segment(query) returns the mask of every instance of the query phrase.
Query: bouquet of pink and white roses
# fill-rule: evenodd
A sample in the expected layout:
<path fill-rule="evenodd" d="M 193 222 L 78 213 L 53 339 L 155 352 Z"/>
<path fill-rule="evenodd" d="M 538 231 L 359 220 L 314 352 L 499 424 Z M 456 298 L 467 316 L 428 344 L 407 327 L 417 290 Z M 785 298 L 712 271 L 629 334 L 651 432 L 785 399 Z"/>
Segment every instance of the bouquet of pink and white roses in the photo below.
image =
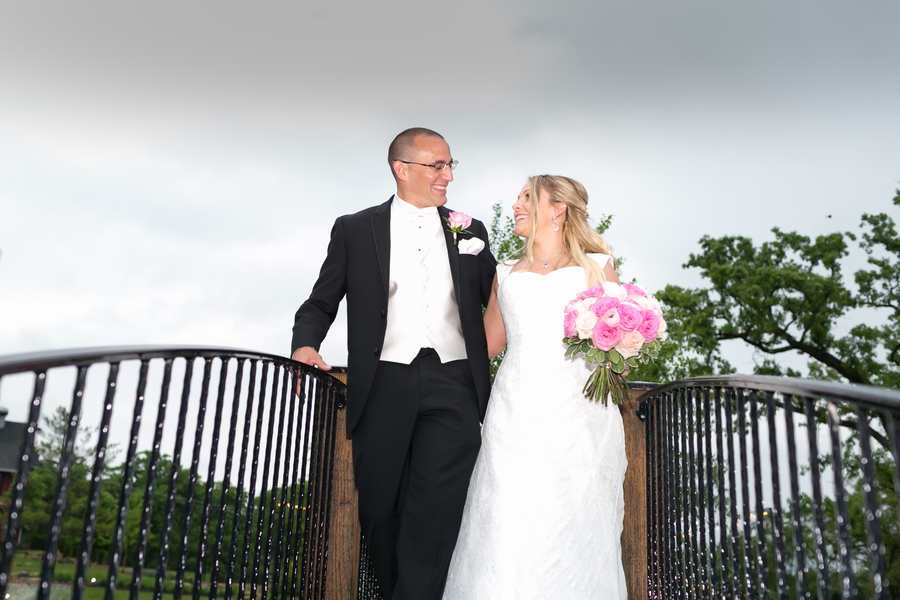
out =
<path fill-rule="evenodd" d="M 578 294 L 565 308 L 564 331 L 567 357 L 582 354 L 588 364 L 599 363 L 597 369 L 589 376 L 583 391 L 588 399 L 606 404 L 610 395 L 614 404 L 622 404 L 625 400 L 627 369 L 657 359 L 661 339 L 665 339 L 666 325 L 659 303 L 640 286 L 633 284 L 618 284 L 606 281 L 600 286 L 592 287 Z"/>

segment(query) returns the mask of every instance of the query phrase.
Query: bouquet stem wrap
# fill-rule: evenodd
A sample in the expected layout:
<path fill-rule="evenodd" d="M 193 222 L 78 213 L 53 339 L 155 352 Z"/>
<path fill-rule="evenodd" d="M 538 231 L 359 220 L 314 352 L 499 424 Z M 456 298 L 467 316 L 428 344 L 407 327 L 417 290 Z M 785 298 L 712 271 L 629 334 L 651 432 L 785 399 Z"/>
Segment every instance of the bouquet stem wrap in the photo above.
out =
<path fill-rule="evenodd" d="M 598 366 L 585 383 L 583 390 L 585 397 L 592 401 L 599 402 L 606 406 L 610 397 L 614 405 L 620 405 L 624 403 L 630 389 L 623 375 L 615 372 L 609 363 Z"/>

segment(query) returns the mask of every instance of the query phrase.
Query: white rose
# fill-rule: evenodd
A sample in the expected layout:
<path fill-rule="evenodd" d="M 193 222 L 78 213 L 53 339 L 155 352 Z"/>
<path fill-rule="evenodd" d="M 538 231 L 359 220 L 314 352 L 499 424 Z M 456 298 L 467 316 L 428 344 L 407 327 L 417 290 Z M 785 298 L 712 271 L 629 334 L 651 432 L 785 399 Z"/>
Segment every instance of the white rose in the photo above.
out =
<path fill-rule="evenodd" d="M 644 339 L 642 334 L 636 330 L 626 333 L 623 337 L 621 341 L 615 348 L 622 356 L 624 358 L 630 358 L 638 355 L 644 343 Z"/>
<path fill-rule="evenodd" d="M 629 299 L 637 304 L 642 310 L 653 310 L 653 305 L 651 301 L 647 297 L 639 296 L 633 296 Z"/>
<path fill-rule="evenodd" d="M 604 291 L 604 296 L 624 300 L 627 298 L 627 293 L 624 287 L 613 282 L 607 281 L 602 284 L 602 287 Z"/>
<path fill-rule="evenodd" d="M 593 335 L 593 330 L 598 320 L 597 316 L 592 311 L 588 311 L 577 316 L 575 322 L 578 335 L 580 339 L 591 339 Z"/>
<path fill-rule="evenodd" d="M 591 309 L 597 298 L 584 298 L 578 304 L 577 314 L 582 314 L 586 312 L 591 312 Z"/>

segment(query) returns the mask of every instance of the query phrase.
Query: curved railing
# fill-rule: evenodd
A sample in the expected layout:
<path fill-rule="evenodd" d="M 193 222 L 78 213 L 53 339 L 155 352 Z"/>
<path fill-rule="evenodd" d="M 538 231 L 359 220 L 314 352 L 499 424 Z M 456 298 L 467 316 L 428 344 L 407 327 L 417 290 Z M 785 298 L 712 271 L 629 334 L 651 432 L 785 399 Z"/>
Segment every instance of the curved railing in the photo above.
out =
<path fill-rule="evenodd" d="M 0 600 L 18 583 L 10 579 L 19 541 L 41 554 L 40 574 L 32 583 L 40 600 L 48 599 L 63 558 L 74 563 L 71 597 L 83 599 L 89 586 L 103 584 L 107 600 L 124 587 L 132 600 L 143 590 L 151 590 L 155 600 L 167 595 L 218 598 L 379 598 L 357 523 L 349 441 L 343 433 L 344 385 L 329 375 L 277 356 L 232 349 L 200 347 L 119 347 L 41 353 L 0 357 L 0 404 L 27 415 L 18 440 L 19 467 L 5 499 L 8 509 L 0 552 Z M 896 548 L 900 532 L 898 449 L 900 445 L 900 391 L 775 377 L 729 376 L 691 379 L 664 385 L 632 384 L 632 398 L 623 408 L 629 464 L 625 485 L 626 519 L 622 542 L 630 593 L 653 598 L 888 597 L 893 593 L 885 547 Z M 83 444 L 83 431 L 91 432 L 89 452 Z M 170 397 L 180 399 L 176 409 L 168 407 Z M 104 561 L 103 577 L 93 563 Z"/>
<path fill-rule="evenodd" d="M 27 420 L 22 432 L 19 467 L 7 499 L 8 513 L 0 558 L 0 598 L 9 598 L 13 559 L 22 536 L 41 551 L 42 563 L 36 587 L 38 600 L 49 599 L 63 545 L 75 563 L 71 598 L 81 600 L 96 577 L 98 556 L 106 556 L 105 598 L 113 600 L 115 588 L 128 587 L 131 600 L 143 589 L 151 589 L 156 600 L 169 593 L 177 600 L 185 594 L 213 598 L 324 597 L 335 447 L 346 387 L 333 377 L 282 357 L 228 348 L 147 346 L 81 349 L 0 357 L 0 399 L 6 407 L 27 405 Z M 38 456 L 36 438 L 40 425 L 45 433 L 57 432 L 57 446 L 40 445 L 51 455 Z M 30 521 L 47 527 L 42 541 L 24 526 Z M 109 454 L 116 444 L 124 456 L 119 464 L 109 465 Z M 81 451 L 85 431 L 91 434 L 90 456 Z M 71 493 L 74 487 L 87 488 L 87 502 Z M 39 480 L 51 497 L 37 498 Z M 177 407 L 169 407 L 170 396 L 181 397 Z M 156 417 L 152 427 L 141 424 Z M 133 386 L 133 395 L 120 388 Z"/>
<path fill-rule="evenodd" d="M 728 598 L 751 597 L 886 598 L 894 596 L 900 582 L 887 580 L 886 535 L 896 541 L 900 529 L 897 500 L 900 489 L 900 463 L 896 459 L 900 446 L 900 391 L 790 378 L 755 376 L 715 376 L 681 381 L 656 387 L 641 397 L 641 412 L 646 421 L 647 467 L 648 592 L 651 598 Z"/>

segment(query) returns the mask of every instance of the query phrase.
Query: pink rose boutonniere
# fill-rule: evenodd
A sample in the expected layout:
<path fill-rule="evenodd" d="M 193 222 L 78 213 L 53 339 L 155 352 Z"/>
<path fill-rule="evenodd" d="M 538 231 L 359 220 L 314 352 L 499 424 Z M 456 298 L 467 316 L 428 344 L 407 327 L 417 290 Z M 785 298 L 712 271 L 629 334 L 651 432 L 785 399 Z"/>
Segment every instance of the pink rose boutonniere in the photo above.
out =
<path fill-rule="evenodd" d="M 455 211 L 449 213 L 449 218 L 445 217 L 444 220 L 447 222 L 449 230 L 453 233 L 454 241 L 455 245 L 457 242 L 457 235 L 460 234 L 471 233 L 466 229 L 472 225 L 472 218 L 464 213 Z"/>
<path fill-rule="evenodd" d="M 583 355 L 586 364 L 600 363 L 586 381 L 583 391 L 588 399 L 606 404 L 610 397 L 614 404 L 621 404 L 626 400 L 628 366 L 633 368 L 657 359 L 661 340 L 665 339 L 667 327 L 659 303 L 638 285 L 604 282 L 602 286 L 593 287 L 578 294 L 565 308 L 563 327 L 566 358 Z"/>

